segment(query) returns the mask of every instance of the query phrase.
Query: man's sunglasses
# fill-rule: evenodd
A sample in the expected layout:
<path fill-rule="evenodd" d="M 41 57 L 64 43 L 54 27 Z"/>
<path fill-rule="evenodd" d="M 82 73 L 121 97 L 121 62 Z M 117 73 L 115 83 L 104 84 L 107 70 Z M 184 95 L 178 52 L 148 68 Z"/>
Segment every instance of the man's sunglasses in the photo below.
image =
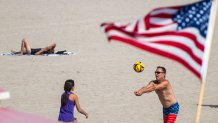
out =
<path fill-rule="evenodd" d="M 155 71 L 155 75 L 156 74 L 164 73 L 164 72 Z"/>

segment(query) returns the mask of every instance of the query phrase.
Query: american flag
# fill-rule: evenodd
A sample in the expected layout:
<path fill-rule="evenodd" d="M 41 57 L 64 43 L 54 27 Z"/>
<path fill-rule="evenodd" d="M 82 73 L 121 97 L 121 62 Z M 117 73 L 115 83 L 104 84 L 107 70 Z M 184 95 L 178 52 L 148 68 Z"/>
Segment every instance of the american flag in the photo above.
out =
<path fill-rule="evenodd" d="M 157 8 L 153 10 L 143 17 L 129 24 L 123 25 L 116 23 L 103 23 L 101 24 L 109 40 L 114 40 L 123 42 L 137 47 L 155 54 L 157 54 L 179 62 L 192 72 L 200 79 L 202 79 L 202 68 L 205 45 L 207 34 L 209 22 L 210 11 L 212 4 L 212 0 L 206 0 L 186 5 L 178 6 Z"/>

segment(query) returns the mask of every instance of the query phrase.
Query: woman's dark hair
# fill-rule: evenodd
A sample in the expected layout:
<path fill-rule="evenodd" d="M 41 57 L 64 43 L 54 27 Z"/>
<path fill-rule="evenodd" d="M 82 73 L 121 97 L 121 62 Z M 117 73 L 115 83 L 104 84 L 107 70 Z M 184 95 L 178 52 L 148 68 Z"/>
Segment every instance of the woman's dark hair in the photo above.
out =
<path fill-rule="evenodd" d="M 64 86 L 64 91 L 66 91 L 62 94 L 61 99 L 61 106 L 65 106 L 67 102 L 67 100 L 69 97 L 68 93 L 67 92 L 71 91 L 74 86 L 74 80 L 70 79 L 68 79 L 67 81 L 66 79 Z"/>
<path fill-rule="evenodd" d="M 46 51 L 45 50 L 44 54 L 54 54 L 54 49 L 50 49 Z"/>
<path fill-rule="evenodd" d="M 49 50 L 48 51 L 49 54 L 54 54 L 55 50 L 54 52 L 54 49 L 51 49 Z"/>

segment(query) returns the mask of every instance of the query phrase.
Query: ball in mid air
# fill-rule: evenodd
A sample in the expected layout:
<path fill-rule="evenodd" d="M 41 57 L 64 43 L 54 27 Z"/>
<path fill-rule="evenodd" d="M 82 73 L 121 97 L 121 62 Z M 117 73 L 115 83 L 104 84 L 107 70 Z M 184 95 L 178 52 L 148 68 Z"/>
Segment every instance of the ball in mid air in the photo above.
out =
<path fill-rule="evenodd" d="M 138 71 L 138 73 L 143 71 L 144 69 L 144 64 L 142 62 L 138 61 L 134 63 L 133 68 L 137 73 Z"/>

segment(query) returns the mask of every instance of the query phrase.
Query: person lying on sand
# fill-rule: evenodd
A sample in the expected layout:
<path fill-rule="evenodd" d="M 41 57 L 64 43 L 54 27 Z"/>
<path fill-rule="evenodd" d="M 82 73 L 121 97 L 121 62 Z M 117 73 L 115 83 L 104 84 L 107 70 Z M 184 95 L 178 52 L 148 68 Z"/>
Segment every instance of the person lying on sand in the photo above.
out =
<path fill-rule="evenodd" d="M 17 52 L 13 50 L 11 50 L 11 54 L 12 53 L 16 55 L 38 55 L 49 54 L 53 54 L 54 52 L 55 46 L 56 48 L 56 43 L 51 44 L 43 48 L 31 48 L 29 44 L 27 39 L 25 37 L 22 41 L 21 46 L 21 50 Z"/>

